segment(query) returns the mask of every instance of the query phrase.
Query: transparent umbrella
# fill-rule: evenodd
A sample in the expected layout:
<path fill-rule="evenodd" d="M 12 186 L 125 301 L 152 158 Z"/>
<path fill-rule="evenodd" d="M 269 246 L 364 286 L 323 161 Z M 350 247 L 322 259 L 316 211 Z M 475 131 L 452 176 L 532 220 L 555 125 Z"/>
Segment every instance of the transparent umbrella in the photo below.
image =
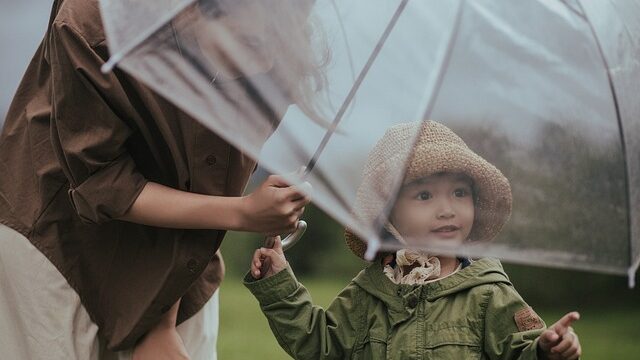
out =
<path fill-rule="evenodd" d="M 274 173 L 292 174 L 302 166 L 307 170 L 300 176 L 289 175 L 290 182 L 308 181 L 313 186 L 313 201 L 367 243 L 369 259 L 380 249 L 390 250 L 408 246 L 386 236 L 384 229 L 404 179 L 407 161 L 412 155 L 411 141 L 390 153 L 396 166 L 385 175 L 386 187 L 371 194 L 379 205 L 366 216 L 359 211 L 357 196 L 367 158 L 387 130 L 397 125 L 431 118 L 451 128 L 477 153 L 500 169 L 510 181 L 513 194 L 513 214 L 494 242 L 482 243 L 466 242 L 454 248 L 413 240 L 409 246 L 472 256 L 496 256 L 507 261 L 626 275 L 632 285 L 640 260 L 640 104 L 637 99 L 640 88 L 640 6 L 634 1 L 572 1 L 532 0 L 520 2 L 365 0 L 337 2 L 329 0 L 165 0 L 159 1 L 101 0 L 101 8 L 112 57 L 103 67 L 106 72 L 116 65 L 142 81 Z M 420 127 L 415 127 L 409 137 L 416 140 Z"/>

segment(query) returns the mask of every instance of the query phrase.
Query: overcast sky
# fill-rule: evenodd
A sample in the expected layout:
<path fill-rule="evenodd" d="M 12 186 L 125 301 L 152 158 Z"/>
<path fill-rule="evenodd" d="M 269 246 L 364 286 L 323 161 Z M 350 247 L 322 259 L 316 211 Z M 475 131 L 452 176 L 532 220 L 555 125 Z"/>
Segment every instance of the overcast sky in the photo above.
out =
<path fill-rule="evenodd" d="M 1 7 L 0 16 L 0 59 L 0 124 L 4 121 L 11 99 L 30 60 L 44 34 L 49 16 L 52 0 L 0 0 Z"/>

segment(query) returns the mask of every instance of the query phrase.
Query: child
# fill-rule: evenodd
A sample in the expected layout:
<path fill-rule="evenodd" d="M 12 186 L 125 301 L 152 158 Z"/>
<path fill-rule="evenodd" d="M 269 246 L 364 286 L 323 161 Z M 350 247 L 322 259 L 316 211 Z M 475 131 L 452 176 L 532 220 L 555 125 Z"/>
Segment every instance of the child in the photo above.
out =
<path fill-rule="evenodd" d="M 401 250 L 393 254 L 381 254 L 338 295 L 326 311 L 312 304 L 310 294 L 296 279 L 283 254 L 280 241 L 277 237 L 275 248 L 256 250 L 245 284 L 258 300 L 280 345 L 295 359 L 366 359 L 399 358 L 442 359 L 578 359 L 581 353 L 578 337 L 569 326 L 580 317 L 576 312 L 569 313 L 549 328 L 517 293 L 497 259 L 484 258 L 474 261 L 445 256 L 432 256 L 420 251 Z M 390 149 L 403 145 L 414 145 L 403 184 L 385 229 L 399 241 L 445 241 L 451 243 L 493 240 L 511 213 L 511 191 L 508 181 L 499 170 L 471 151 L 461 139 L 445 126 L 432 121 L 397 125 L 389 129 L 370 154 L 354 208 L 365 218 L 375 216 L 380 205 L 372 194 L 389 187 L 380 183 L 385 177 L 378 172 L 388 171 L 391 162 L 398 163 Z M 366 245 L 348 229 L 345 240 L 352 251 L 362 258 Z M 415 144 L 411 143 L 417 130 L 419 134 Z"/>

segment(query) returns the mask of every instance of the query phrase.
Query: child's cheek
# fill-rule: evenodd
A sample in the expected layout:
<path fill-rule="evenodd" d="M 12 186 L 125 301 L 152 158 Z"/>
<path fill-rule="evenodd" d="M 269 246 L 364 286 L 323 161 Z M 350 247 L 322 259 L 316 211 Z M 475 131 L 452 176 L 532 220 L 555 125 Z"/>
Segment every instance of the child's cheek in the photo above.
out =
<path fill-rule="evenodd" d="M 427 235 L 430 228 L 429 213 L 424 207 L 416 207 L 410 212 L 406 213 L 404 220 L 404 225 L 406 236 L 416 238 L 416 240 L 423 238 Z"/>
<path fill-rule="evenodd" d="M 471 222 L 472 224 L 474 219 L 475 213 L 475 207 L 471 198 L 467 201 L 466 201 L 461 212 L 466 220 Z"/>

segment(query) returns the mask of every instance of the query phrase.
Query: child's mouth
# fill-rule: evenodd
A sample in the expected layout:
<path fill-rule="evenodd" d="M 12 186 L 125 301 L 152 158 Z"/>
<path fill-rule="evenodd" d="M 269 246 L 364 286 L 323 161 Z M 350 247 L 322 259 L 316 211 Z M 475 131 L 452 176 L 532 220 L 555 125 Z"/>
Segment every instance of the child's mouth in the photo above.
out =
<path fill-rule="evenodd" d="M 443 226 L 432 230 L 432 232 L 437 234 L 440 236 L 453 236 L 460 228 L 456 226 L 452 225 L 446 225 L 448 226 Z"/>

